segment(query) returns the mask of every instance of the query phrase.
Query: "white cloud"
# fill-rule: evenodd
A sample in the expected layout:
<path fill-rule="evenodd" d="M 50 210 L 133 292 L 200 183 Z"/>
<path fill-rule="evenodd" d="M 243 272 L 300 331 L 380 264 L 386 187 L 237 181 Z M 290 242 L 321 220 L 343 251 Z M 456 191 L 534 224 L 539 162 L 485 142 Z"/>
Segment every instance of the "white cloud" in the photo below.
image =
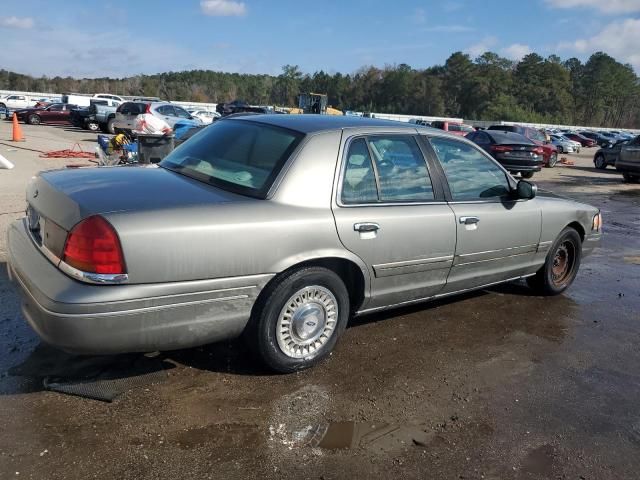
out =
<path fill-rule="evenodd" d="M 437 26 L 424 28 L 423 30 L 427 32 L 455 33 L 458 33 L 475 31 L 475 28 L 463 25 L 439 25 Z"/>
<path fill-rule="evenodd" d="M 598 33 L 592 37 L 584 39 L 578 39 L 572 42 L 565 42 L 561 43 L 557 46 L 558 50 L 572 51 L 577 53 L 588 54 L 598 51 L 604 51 L 620 61 L 627 62 L 634 66 L 635 70 L 640 72 L 640 52 L 637 47 L 640 43 L 640 19 L 635 19 L 631 18 L 621 21 L 615 21 L 608 24 Z"/>
<path fill-rule="evenodd" d="M 232 0 L 201 0 L 200 4 L 202 12 L 206 15 L 213 16 L 243 16 L 247 13 L 247 9 L 245 3 Z"/>
<path fill-rule="evenodd" d="M 467 48 L 464 52 L 468 54 L 473 58 L 477 57 L 488 51 L 497 44 L 497 38 L 493 36 L 489 36 L 484 38 L 479 42 Z"/>
<path fill-rule="evenodd" d="M 416 8 L 413 13 L 412 18 L 413 23 L 418 24 L 424 24 L 426 21 L 426 13 L 424 9 L 422 8 Z"/>
<path fill-rule="evenodd" d="M 502 49 L 501 50 L 501 54 L 509 59 L 518 61 L 528 54 L 532 52 L 531 48 L 527 45 L 516 43 Z"/>
<path fill-rule="evenodd" d="M 15 16 L 9 17 L 0 17 L 0 27 L 10 28 L 25 29 L 29 29 L 33 28 L 35 22 L 32 18 L 28 17 L 24 17 L 20 18 Z"/>
<path fill-rule="evenodd" d="M 583 7 L 596 9 L 606 14 L 632 13 L 640 11 L 640 0 L 546 0 L 546 3 L 553 8 L 563 8 L 567 9 L 572 8 L 583 8 Z"/>

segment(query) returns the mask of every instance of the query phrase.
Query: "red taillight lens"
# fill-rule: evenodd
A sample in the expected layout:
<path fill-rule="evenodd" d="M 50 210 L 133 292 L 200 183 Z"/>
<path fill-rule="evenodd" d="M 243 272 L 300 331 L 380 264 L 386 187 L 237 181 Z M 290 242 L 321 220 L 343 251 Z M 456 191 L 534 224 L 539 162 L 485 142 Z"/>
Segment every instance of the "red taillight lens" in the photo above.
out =
<path fill-rule="evenodd" d="M 68 235 L 66 240 L 63 257 L 64 262 L 80 271 L 101 274 L 122 274 L 126 273 L 124 258 L 118 236 L 113 227 L 103 218 L 99 216 L 92 216 L 82 221 L 75 226 Z"/>
<path fill-rule="evenodd" d="M 538 147 L 533 150 L 533 153 L 542 155 L 544 153 L 544 149 L 542 147 Z"/>
<path fill-rule="evenodd" d="M 511 151 L 514 149 L 513 148 L 509 146 L 497 145 L 493 145 L 492 144 L 491 149 L 493 152 L 504 152 Z"/>
<path fill-rule="evenodd" d="M 145 113 L 147 114 L 151 113 L 151 105 L 152 104 L 148 103 L 145 108 Z"/>

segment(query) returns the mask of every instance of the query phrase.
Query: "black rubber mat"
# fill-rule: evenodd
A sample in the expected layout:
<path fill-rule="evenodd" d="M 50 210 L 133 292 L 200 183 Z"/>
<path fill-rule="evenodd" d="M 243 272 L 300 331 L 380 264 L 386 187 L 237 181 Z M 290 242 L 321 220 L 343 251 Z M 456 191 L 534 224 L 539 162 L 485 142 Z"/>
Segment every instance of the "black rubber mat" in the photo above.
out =
<path fill-rule="evenodd" d="M 172 364 L 165 361 L 158 356 L 151 356 L 139 354 L 132 354 L 112 356 L 78 356 L 68 354 L 44 345 L 39 345 L 24 362 L 10 369 L 10 375 L 42 378 L 45 389 L 62 393 L 109 402 L 127 391 L 147 385 L 160 382 L 167 378 L 167 370 L 173 368 Z"/>

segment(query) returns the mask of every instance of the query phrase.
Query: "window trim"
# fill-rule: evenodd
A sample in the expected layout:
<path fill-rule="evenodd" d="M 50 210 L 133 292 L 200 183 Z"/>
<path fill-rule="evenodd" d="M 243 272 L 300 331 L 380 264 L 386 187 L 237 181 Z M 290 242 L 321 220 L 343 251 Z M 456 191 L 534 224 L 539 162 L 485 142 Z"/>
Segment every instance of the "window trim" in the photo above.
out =
<path fill-rule="evenodd" d="M 465 143 L 473 147 L 500 169 L 504 173 L 511 190 L 515 190 L 517 182 L 507 170 L 484 150 L 469 140 L 462 138 L 451 138 L 450 136 L 427 134 L 422 134 L 421 136 L 426 149 L 431 157 L 431 159 L 439 173 L 444 192 L 446 203 L 454 205 L 459 204 L 501 203 L 507 201 L 514 202 L 529 201 L 525 199 L 498 197 L 494 197 L 484 200 L 454 200 L 450 188 L 444 169 L 431 143 L 431 138 L 440 138 L 465 144 Z"/>
<path fill-rule="evenodd" d="M 340 165 L 338 171 L 339 172 L 335 198 L 336 205 L 341 208 L 377 207 L 400 206 L 433 205 L 442 205 L 447 203 L 444 197 L 444 193 L 442 189 L 440 176 L 432 171 L 430 163 L 421 144 L 420 135 L 411 131 L 405 132 L 397 132 L 381 132 L 359 133 L 349 137 L 344 141 L 342 153 L 340 157 Z M 382 137 L 387 137 L 391 136 L 400 137 L 409 137 L 414 140 L 421 154 L 430 179 L 434 198 L 433 200 L 403 201 L 384 201 L 380 200 L 380 193 L 379 180 L 376 163 L 367 139 L 371 137 Z M 344 203 L 342 199 L 343 186 L 347 163 L 347 157 L 352 143 L 358 139 L 364 139 L 368 149 L 374 171 L 378 198 L 377 202 L 362 203 L 354 204 Z"/>

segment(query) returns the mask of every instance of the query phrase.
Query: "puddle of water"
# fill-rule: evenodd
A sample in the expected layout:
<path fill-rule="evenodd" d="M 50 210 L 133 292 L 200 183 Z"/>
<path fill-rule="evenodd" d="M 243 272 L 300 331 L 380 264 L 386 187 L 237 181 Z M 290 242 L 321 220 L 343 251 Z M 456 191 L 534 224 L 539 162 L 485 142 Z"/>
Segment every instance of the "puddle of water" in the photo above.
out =
<path fill-rule="evenodd" d="M 404 426 L 384 424 L 371 424 L 346 421 L 344 422 L 336 422 L 312 429 L 306 442 L 306 446 L 317 447 L 329 450 L 364 448 L 376 451 L 393 451 L 409 446 L 426 446 L 430 441 L 433 435 L 432 433 L 427 433 L 426 429 L 419 426 Z"/>

